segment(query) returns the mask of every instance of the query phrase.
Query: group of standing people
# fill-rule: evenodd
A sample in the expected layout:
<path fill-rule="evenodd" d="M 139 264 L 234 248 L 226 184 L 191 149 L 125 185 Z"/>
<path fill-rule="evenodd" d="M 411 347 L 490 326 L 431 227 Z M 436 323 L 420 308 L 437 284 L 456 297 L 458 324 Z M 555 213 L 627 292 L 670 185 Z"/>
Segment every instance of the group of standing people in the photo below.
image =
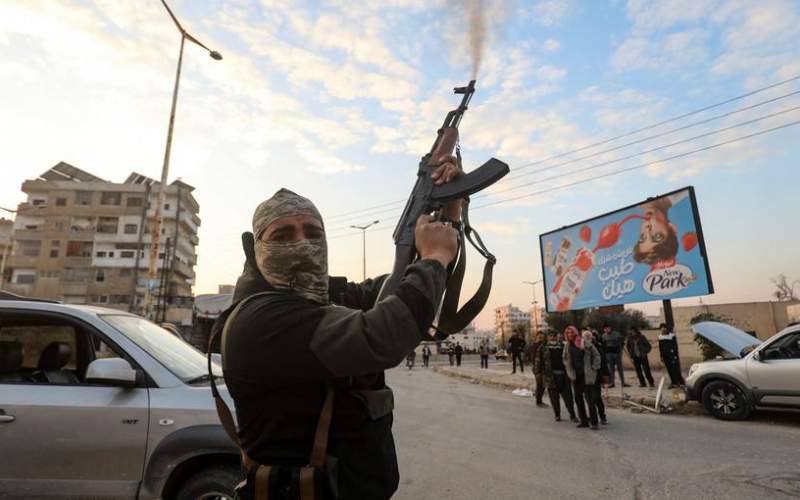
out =
<path fill-rule="evenodd" d="M 586 330 L 581 333 L 575 326 L 569 325 L 562 334 L 553 331 L 548 334 L 547 340 L 538 347 L 534 361 L 534 372 L 537 376 L 537 394 L 539 386 L 547 390 L 556 421 L 561 421 L 561 401 L 563 400 L 572 422 L 577 423 L 579 428 L 598 429 L 600 423 L 607 425 L 607 417 L 601 395 L 601 385 L 608 382 L 608 367 L 603 355 L 598 347 L 599 341 L 591 331 Z M 538 399 L 536 404 L 543 405 Z"/>

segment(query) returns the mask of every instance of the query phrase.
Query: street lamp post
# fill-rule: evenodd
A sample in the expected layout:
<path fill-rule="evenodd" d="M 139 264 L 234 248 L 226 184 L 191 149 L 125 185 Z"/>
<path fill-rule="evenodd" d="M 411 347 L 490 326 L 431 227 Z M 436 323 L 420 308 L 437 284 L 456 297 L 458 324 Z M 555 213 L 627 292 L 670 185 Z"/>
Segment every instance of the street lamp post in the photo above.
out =
<path fill-rule="evenodd" d="M 539 330 L 536 305 L 537 304 L 535 290 L 536 285 L 543 282 L 543 280 L 539 280 L 535 281 L 522 281 L 522 283 L 531 285 L 532 289 L 532 298 L 534 321 L 534 336 Z"/>
<path fill-rule="evenodd" d="M 2 260 L 0 260 L 0 288 L 1 290 L 4 283 L 4 276 L 6 263 L 13 250 L 13 227 L 12 232 L 9 238 L 8 244 L 4 246 L 2 257 Z M 0 210 L 2 210 L 11 213 L 15 214 L 18 212 L 16 210 L 8 209 L 0 206 Z"/>
<path fill-rule="evenodd" d="M 378 223 L 380 221 L 376 220 L 364 226 L 351 225 L 350 228 L 358 229 L 362 231 L 362 250 L 363 272 L 363 280 L 366 281 L 366 256 L 365 251 L 366 253 L 365 236 L 366 230 L 370 227 Z"/>
<path fill-rule="evenodd" d="M 158 190 L 154 224 L 151 233 L 151 240 L 148 267 L 148 284 L 145 291 L 144 310 L 145 315 L 151 317 L 152 295 L 152 287 L 157 278 L 157 263 L 162 223 L 162 212 L 165 199 L 165 191 L 168 174 L 177 100 L 185 41 L 188 40 L 207 50 L 211 58 L 215 60 L 221 60 L 222 56 L 219 52 L 211 50 L 184 29 L 164 0 L 161 1 L 179 31 L 181 35 L 181 40 L 170 114 L 165 152 Z"/>

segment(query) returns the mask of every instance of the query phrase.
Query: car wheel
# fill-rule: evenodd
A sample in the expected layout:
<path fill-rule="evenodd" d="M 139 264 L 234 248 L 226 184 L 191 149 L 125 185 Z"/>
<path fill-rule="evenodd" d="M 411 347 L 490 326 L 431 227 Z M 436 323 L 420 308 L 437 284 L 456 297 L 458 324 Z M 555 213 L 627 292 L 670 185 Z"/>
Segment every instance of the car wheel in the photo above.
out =
<path fill-rule="evenodd" d="M 190 477 L 184 483 L 181 487 L 176 497 L 176 500 L 197 500 L 201 499 L 208 500 L 233 500 L 235 497 L 234 487 L 242 480 L 243 476 L 240 468 L 236 466 L 226 465 L 221 465 L 204 469 Z"/>
<path fill-rule="evenodd" d="M 750 412 L 749 406 L 744 394 L 740 388 L 734 384 L 726 381 L 717 380 L 710 383 L 704 388 L 702 395 L 702 400 L 704 405 L 711 415 L 719 419 L 726 420 L 741 420 L 747 418 Z"/>

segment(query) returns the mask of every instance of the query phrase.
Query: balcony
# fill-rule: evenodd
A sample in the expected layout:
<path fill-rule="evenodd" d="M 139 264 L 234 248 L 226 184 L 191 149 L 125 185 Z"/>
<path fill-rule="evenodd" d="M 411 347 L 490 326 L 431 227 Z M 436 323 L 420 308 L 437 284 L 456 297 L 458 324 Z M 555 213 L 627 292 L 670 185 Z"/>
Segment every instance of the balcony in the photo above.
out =
<path fill-rule="evenodd" d="M 40 256 L 11 255 L 9 259 L 9 263 L 8 267 L 13 268 L 37 268 L 39 261 L 43 258 Z"/>
<path fill-rule="evenodd" d="M 89 268 L 92 264 L 92 256 L 68 256 L 64 258 L 64 267 L 75 268 Z"/>
<path fill-rule="evenodd" d="M 175 273 L 183 276 L 187 278 L 193 278 L 195 275 L 193 268 L 181 262 L 176 260 L 174 261 L 174 265 L 173 269 Z"/>

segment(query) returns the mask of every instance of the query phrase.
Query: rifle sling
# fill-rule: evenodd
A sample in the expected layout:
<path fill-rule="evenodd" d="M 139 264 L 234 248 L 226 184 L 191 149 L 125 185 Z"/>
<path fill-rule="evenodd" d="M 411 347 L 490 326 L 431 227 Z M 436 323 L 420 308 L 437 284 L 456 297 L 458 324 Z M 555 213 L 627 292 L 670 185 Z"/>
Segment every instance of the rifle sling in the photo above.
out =
<path fill-rule="evenodd" d="M 326 386 L 326 395 L 317 425 L 309 465 L 301 469 L 301 485 L 303 489 L 302 499 L 314 499 L 313 468 L 320 468 L 324 467 L 329 436 L 329 431 L 332 418 L 334 398 L 334 388 L 329 382 Z M 266 483 L 269 479 L 269 466 L 259 464 L 250 459 L 242 448 L 231 411 L 221 396 L 216 385 L 212 370 L 211 351 L 211 346 L 217 335 L 218 329 L 209 340 L 209 348 L 207 354 L 207 361 L 211 387 L 218 415 L 224 429 L 227 434 L 240 450 L 244 466 L 248 471 L 254 466 L 258 467 L 256 474 L 256 492 L 264 491 L 262 498 L 267 499 L 267 492 Z M 223 369 L 225 364 L 225 351 L 226 339 L 230 325 L 243 305 L 249 300 L 256 297 L 278 293 L 269 291 L 252 295 L 240 301 L 227 318 L 223 327 L 220 348 L 222 357 Z"/>
<path fill-rule="evenodd" d="M 437 330 L 448 334 L 452 334 L 462 330 L 480 313 L 487 301 L 491 291 L 493 268 L 496 262 L 495 256 L 489 252 L 479 235 L 470 224 L 468 215 L 469 199 L 465 199 L 462 210 L 462 229 L 459 234 L 459 250 L 458 260 L 454 269 L 448 280 L 440 314 Z M 475 294 L 458 310 L 458 304 L 466 266 L 466 257 L 465 238 L 486 260 L 481 283 Z"/>

